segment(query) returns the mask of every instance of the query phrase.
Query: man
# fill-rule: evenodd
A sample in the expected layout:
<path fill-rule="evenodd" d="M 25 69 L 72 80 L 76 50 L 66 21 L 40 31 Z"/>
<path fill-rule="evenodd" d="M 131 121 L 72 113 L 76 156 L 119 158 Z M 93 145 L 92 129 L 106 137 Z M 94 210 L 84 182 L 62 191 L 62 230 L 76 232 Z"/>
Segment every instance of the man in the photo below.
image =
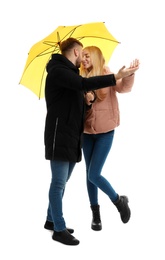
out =
<path fill-rule="evenodd" d="M 62 206 L 62 200 L 66 183 L 70 177 L 76 163 L 81 161 L 82 157 L 81 147 L 84 124 L 84 118 L 86 107 L 84 99 L 84 92 L 96 89 L 116 85 L 116 80 L 130 75 L 138 69 L 138 64 L 134 64 L 131 68 L 122 67 L 116 75 L 113 74 L 104 76 L 100 76 L 88 78 L 84 78 L 79 75 L 79 69 L 82 57 L 83 44 L 74 38 L 69 38 L 60 44 L 61 54 L 53 54 L 52 57 L 47 66 L 47 74 L 45 90 L 45 96 L 47 109 L 47 113 L 45 125 L 45 158 L 50 161 L 52 176 L 49 192 L 49 204 L 47 214 L 47 219 L 44 226 L 47 229 L 54 231 L 52 238 L 57 241 L 67 245 L 78 245 L 79 241 L 71 234 L 75 230 L 67 228 L 63 215 Z"/>

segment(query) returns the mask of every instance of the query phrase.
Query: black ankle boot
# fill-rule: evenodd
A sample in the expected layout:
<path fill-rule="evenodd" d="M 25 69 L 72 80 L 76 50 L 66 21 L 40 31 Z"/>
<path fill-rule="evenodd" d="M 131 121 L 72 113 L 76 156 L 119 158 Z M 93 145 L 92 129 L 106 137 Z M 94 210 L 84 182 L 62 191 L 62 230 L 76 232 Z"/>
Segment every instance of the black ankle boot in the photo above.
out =
<path fill-rule="evenodd" d="M 66 245 L 78 245 L 80 243 L 79 240 L 78 240 L 68 232 L 67 228 L 66 230 L 59 232 L 54 231 L 52 238 L 54 240 L 62 243 Z"/>
<path fill-rule="evenodd" d="M 54 230 L 54 226 L 53 222 L 47 221 L 46 221 L 44 225 L 44 228 L 48 230 L 52 230 L 53 231 Z M 67 230 L 68 230 L 70 234 L 74 233 L 74 230 L 70 228 L 67 228 Z"/>
<path fill-rule="evenodd" d="M 100 206 L 98 205 L 93 205 L 92 207 L 91 205 L 92 215 L 93 215 L 91 227 L 93 230 L 98 231 L 102 229 L 102 225 L 100 217 Z"/>
<path fill-rule="evenodd" d="M 127 197 L 125 196 L 121 196 L 114 202 L 113 202 L 114 204 L 117 208 L 120 213 L 120 216 L 123 223 L 127 223 L 129 221 L 131 214 L 130 207 L 129 209 L 128 202 L 129 202 Z"/>

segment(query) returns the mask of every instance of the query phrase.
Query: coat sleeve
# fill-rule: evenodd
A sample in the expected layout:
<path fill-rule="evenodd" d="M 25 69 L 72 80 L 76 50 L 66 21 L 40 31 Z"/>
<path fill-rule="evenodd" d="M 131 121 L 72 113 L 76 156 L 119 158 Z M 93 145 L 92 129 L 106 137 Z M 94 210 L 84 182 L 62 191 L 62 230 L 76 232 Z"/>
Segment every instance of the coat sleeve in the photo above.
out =
<path fill-rule="evenodd" d="M 82 81 L 83 89 L 85 89 L 85 91 L 96 90 L 102 88 L 115 86 L 116 85 L 116 81 L 114 75 L 115 74 L 108 74 L 110 75 L 98 76 L 87 78 L 82 78 Z"/>
<path fill-rule="evenodd" d="M 58 86 L 57 81 L 59 81 L 61 87 L 68 88 L 76 90 L 85 91 L 95 90 L 101 88 L 103 88 L 116 85 L 116 80 L 113 74 L 101 76 L 96 76 L 88 78 L 85 78 L 69 70 L 64 71 L 64 69 L 56 69 L 53 74 L 51 80 L 53 85 L 55 86 L 55 85 Z"/>
<path fill-rule="evenodd" d="M 132 75 L 116 81 L 116 86 L 114 87 L 115 91 L 117 91 L 119 93 L 126 93 L 131 91 L 134 83 L 134 80 L 135 74 L 132 74 Z M 109 74 L 109 73 L 113 74 L 112 73 L 107 65 L 105 68 L 105 74 Z"/>
<path fill-rule="evenodd" d="M 124 93 L 131 92 L 134 82 L 134 80 L 135 74 L 132 75 L 119 80 L 118 79 L 116 83 L 115 90 L 119 93 Z"/>

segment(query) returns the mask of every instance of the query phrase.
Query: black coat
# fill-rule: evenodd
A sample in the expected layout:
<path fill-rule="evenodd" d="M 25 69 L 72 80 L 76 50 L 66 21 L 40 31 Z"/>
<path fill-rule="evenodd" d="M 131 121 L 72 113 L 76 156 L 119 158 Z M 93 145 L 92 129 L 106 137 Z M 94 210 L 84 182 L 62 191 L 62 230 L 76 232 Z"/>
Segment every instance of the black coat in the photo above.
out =
<path fill-rule="evenodd" d="M 44 142 L 45 140 L 45 158 L 49 160 L 59 159 L 64 161 L 77 162 L 81 161 L 82 155 L 81 146 L 82 148 L 82 136 L 84 124 L 85 108 L 84 96 L 84 92 L 87 91 L 110 86 L 114 86 L 116 83 L 114 75 L 100 76 L 88 78 L 84 78 L 79 75 L 79 71 L 77 67 L 71 62 L 66 58 L 62 55 L 58 54 L 53 54 L 52 57 L 47 66 L 47 75 L 45 89 L 45 97 L 47 109 L 47 113 L 45 125 Z"/>

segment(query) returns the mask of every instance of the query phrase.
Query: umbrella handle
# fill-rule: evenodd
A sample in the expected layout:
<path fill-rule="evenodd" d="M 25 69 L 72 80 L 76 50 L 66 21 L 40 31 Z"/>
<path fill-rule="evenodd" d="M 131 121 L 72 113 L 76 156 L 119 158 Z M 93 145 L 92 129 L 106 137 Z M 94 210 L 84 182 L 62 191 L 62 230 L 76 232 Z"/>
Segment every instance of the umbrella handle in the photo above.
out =
<path fill-rule="evenodd" d="M 57 42 L 60 47 L 60 37 L 59 32 L 57 32 L 57 36 L 58 42 Z"/>

